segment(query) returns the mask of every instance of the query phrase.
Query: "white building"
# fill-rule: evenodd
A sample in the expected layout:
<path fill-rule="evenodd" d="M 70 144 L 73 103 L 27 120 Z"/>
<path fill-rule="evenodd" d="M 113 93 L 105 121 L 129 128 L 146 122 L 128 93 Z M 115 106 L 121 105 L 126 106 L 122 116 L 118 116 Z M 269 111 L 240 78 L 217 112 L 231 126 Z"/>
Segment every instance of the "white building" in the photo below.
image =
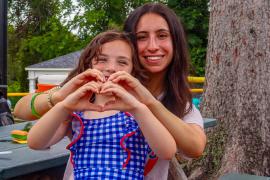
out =
<path fill-rule="evenodd" d="M 66 55 L 54 58 L 47 61 L 42 62 L 26 67 L 25 70 L 28 71 L 29 88 L 29 92 L 35 92 L 37 86 L 36 86 L 39 81 L 37 80 L 45 79 L 46 76 L 51 77 L 47 79 L 50 79 L 55 78 L 56 81 L 63 80 L 68 74 L 76 65 L 78 61 L 81 51 L 77 51 Z"/>

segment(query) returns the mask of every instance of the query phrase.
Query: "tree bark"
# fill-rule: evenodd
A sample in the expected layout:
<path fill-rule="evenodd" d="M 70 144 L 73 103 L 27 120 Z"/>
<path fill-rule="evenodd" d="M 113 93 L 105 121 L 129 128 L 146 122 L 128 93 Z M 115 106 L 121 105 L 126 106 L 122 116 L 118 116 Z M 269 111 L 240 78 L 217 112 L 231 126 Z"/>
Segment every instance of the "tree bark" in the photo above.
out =
<path fill-rule="evenodd" d="M 204 117 L 213 117 L 217 119 L 219 124 L 209 135 L 208 153 L 205 159 L 204 176 L 210 178 L 211 174 L 216 174 L 216 177 L 231 172 L 236 172 L 267 176 L 270 176 L 270 0 L 210 0 L 210 14 L 209 29 L 208 46 L 206 68 L 206 79 L 201 110 Z M 212 172 L 214 168 L 216 172 Z M 217 160 L 220 160 L 217 165 Z"/>
<path fill-rule="evenodd" d="M 187 180 L 186 174 L 184 172 L 176 157 L 174 157 L 170 162 L 169 170 L 168 175 L 168 180 Z"/>

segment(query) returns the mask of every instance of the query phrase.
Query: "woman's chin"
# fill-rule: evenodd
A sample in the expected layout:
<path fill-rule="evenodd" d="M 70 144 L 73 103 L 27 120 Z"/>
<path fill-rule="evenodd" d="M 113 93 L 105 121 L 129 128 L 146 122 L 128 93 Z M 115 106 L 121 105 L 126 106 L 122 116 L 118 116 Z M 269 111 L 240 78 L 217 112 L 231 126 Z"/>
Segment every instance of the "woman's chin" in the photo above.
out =
<path fill-rule="evenodd" d="M 154 74 L 158 74 L 163 73 L 165 68 L 158 66 L 152 66 L 150 67 L 144 67 L 147 71 L 147 73 Z"/>

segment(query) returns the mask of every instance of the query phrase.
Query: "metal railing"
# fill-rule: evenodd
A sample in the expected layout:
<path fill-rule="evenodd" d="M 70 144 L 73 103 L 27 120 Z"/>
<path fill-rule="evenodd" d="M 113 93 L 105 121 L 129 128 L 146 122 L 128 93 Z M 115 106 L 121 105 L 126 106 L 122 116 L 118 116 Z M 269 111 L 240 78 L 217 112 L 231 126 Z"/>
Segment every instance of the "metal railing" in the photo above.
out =
<path fill-rule="evenodd" d="M 189 83 L 204 83 L 205 79 L 205 77 L 197 77 L 189 76 L 188 79 Z M 29 94 L 29 92 L 11 92 L 7 93 L 7 96 L 10 97 L 17 97 L 24 96 Z M 203 89 L 197 88 L 199 89 L 193 88 L 191 90 L 192 93 L 203 93 Z"/>

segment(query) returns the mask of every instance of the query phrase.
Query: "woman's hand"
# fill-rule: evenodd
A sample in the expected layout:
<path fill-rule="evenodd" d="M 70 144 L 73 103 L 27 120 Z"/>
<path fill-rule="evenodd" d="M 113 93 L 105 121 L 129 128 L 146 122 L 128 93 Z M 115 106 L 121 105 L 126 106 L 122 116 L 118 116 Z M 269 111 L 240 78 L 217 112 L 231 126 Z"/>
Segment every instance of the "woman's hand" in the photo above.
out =
<path fill-rule="evenodd" d="M 136 108 L 141 107 L 139 106 L 143 104 L 142 103 L 138 101 L 135 97 L 128 92 L 122 87 L 121 86 L 110 81 L 107 81 L 107 82 L 103 84 L 100 93 L 103 94 L 108 94 L 114 96 L 113 100 L 111 100 L 105 103 L 103 108 L 102 109 L 103 111 L 110 110 L 115 110 L 126 111 L 131 112 L 136 110 Z"/>
<path fill-rule="evenodd" d="M 128 73 L 124 71 L 119 71 L 109 76 L 108 81 L 111 81 L 120 85 L 123 87 L 134 96 L 142 103 L 148 106 L 149 105 L 154 102 L 155 102 L 156 99 L 155 98 L 138 80 Z"/>
<path fill-rule="evenodd" d="M 85 84 L 91 81 L 99 81 L 104 82 L 105 80 L 103 73 L 95 69 L 89 69 L 74 77 L 70 80 L 60 89 L 53 94 L 53 102 L 59 102 L 65 99 L 68 95 L 72 93 Z"/>
<path fill-rule="evenodd" d="M 99 93 L 101 88 L 101 84 L 97 82 L 93 81 L 87 83 L 78 89 L 73 93 L 66 97 L 61 103 L 66 110 L 71 112 L 76 111 L 83 111 L 88 110 L 97 111 L 101 111 L 102 109 L 103 108 L 99 105 L 96 105 L 90 102 L 90 98 L 92 97 L 93 93 Z"/>

